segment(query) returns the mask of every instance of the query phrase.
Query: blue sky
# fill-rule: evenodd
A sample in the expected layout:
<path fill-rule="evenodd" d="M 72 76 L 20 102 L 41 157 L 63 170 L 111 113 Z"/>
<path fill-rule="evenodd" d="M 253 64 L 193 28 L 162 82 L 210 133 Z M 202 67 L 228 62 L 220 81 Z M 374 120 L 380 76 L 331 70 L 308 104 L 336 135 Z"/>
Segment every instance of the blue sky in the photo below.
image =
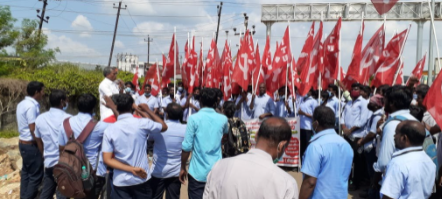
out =
<path fill-rule="evenodd" d="M 115 54 L 120 53 L 131 53 L 139 56 L 140 61 L 147 61 L 147 44 L 144 40 L 148 34 L 152 37 L 150 61 L 161 60 L 161 52 L 167 53 L 175 26 L 176 27 L 180 51 L 184 50 L 183 46 L 187 39 L 188 32 L 196 37 L 196 48 L 199 49 L 199 42 L 203 39 L 204 49 L 206 53 L 216 28 L 217 20 L 217 6 L 220 1 L 200 0 L 124 0 L 122 6 L 127 5 L 127 9 L 121 11 L 114 51 L 113 65 L 115 65 Z M 59 61 L 67 61 L 93 63 L 107 65 L 113 33 L 117 9 L 113 9 L 113 4 L 118 5 L 118 1 L 104 0 L 48 0 L 46 15 L 50 17 L 49 22 L 43 25 L 45 34 L 49 37 L 48 47 L 59 47 L 62 52 L 56 56 Z M 239 38 L 233 35 L 233 28 L 243 28 L 244 12 L 249 16 L 249 27 L 256 25 L 255 41 L 258 40 L 261 52 L 265 44 L 265 25 L 260 22 L 261 3 L 296 3 L 317 2 L 319 1 L 296 0 L 230 0 L 223 5 L 218 46 L 220 53 L 226 39 L 225 31 L 229 30 L 229 39 L 234 53 Z M 412 24 L 411 32 L 405 47 L 403 56 L 405 63 L 404 75 L 408 75 L 413 69 L 416 63 L 416 48 L 417 24 L 413 22 L 401 22 L 387 21 L 387 37 L 388 41 L 396 31 L 402 31 Z M 43 2 L 36 0 L 0 0 L 0 5 L 9 5 L 14 17 L 18 19 L 15 27 L 20 27 L 20 23 L 23 18 L 36 19 L 36 9 L 41 9 Z M 343 22 L 341 55 L 342 65 L 346 70 L 350 61 L 354 43 L 360 26 L 360 22 Z M 291 23 L 291 35 L 292 51 L 295 57 L 298 57 L 311 23 Z M 272 53 L 275 46 L 275 41 L 280 40 L 287 25 L 286 22 L 272 25 Z M 383 22 L 366 22 L 364 37 L 364 45 Z M 429 22 L 424 25 L 423 53 L 428 52 Z M 324 35 L 328 35 L 334 26 L 336 22 L 324 22 Z M 347 0 L 329 0 L 329 2 L 350 2 Z M 436 22 L 437 31 L 442 33 L 442 28 L 437 27 L 441 22 Z M 370 0 L 361 0 L 368 3 Z M 441 37 L 438 43 L 442 43 Z"/>

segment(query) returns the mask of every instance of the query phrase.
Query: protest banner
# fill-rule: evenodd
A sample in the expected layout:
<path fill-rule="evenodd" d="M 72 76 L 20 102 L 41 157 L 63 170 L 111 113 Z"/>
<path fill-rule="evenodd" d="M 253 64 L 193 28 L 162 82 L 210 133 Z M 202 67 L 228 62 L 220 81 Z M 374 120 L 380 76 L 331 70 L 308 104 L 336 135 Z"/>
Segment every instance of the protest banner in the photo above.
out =
<path fill-rule="evenodd" d="M 289 124 L 292 130 L 292 137 L 287 148 L 286 148 L 284 153 L 282 157 L 277 164 L 278 166 L 293 167 L 299 167 L 300 165 L 300 131 L 299 118 L 285 118 Z M 253 149 L 255 146 L 256 142 L 255 140 L 256 134 L 262 122 L 258 119 L 253 119 L 249 120 L 244 120 L 244 122 L 250 134 L 251 146 Z"/>

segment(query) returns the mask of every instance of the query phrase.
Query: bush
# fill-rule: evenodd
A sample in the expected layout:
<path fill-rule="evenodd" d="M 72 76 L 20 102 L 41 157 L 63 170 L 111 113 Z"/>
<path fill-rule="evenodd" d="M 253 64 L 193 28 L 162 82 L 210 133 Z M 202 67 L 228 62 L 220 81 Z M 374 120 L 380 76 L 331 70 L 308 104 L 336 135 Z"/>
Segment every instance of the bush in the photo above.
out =
<path fill-rule="evenodd" d="M 10 130 L 6 131 L 0 131 L 0 138 L 7 138 L 18 137 L 19 135 L 20 134 L 16 131 Z"/>
<path fill-rule="evenodd" d="M 99 96 L 98 89 L 99 85 L 104 78 L 102 71 L 81 69 L 76 65 L 68 63 L 64 63 L 62 64 L 56 64 L 49 66 L 38 68 L 36 69 L 22 68 L 14 70 L 12 74 L 9 75 L 9 77 L 27 81 L 39 81 L 44 83 L 46 96 L 50 94 L 52 89 L 60 89 L 67 92 L 69 99 L 69 112 L 76 115 L 76 104 L 78 97 L 82 94 L 88 93 L 92 94 L 98 98 Z M 132 81 L 134 74 L 123 72 L 118 72 L 118 78 L 124 81 Z M 49 109 L 49 105 L 47 97 L 42 102 L 42 111 Z M 99 104 L 97 104 L 96 112 L 99 116 Z"/>

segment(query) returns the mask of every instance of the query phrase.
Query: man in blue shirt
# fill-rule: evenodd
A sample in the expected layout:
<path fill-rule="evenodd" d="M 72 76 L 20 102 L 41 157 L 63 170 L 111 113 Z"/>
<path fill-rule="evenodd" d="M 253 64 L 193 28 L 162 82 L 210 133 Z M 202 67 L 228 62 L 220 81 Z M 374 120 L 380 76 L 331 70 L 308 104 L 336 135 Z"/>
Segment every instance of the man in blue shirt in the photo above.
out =
<path fill-rule="evenodd" d="M 387 167 L 382 186 L 381 193 L 384 199 L 409 198 L 429 198 L 432 193 L 435 180 L 436 170 L 436 166 L 431 159 L 425 152 L 422 147 L 426 136 L 426 131 L 424 126 L 417 121 L 404 121 L 399 124 L 398 123 L 394 137 L 395 146 L 399 150 L 394 152 L 391 160 Z"/>
<path fill-rule="evenodd" d="M 201 91 L 201 95 L 200 102 L 203 108 L 196 114 L 190 116 L 187 125 L 185 137 L 182 146 L 180 180 L 183 184 L 188 176 L 188 191 L 189 199 L 202 199 L 205 186 L 208 174 L 216 162 L 222 159 L 221 142 L 223 135 L 228 133 L 228 121 L 226 116 L 215 112 L 214 107 L 217 100 L 217 95 L 214 89 L 206 88 Z M 189 166 L 189 172 L 187 172 L 186 165 L 191 151 L 192 155 Z"/>
<path fill-rule="evenodd" d="M 253 112 L 253 119 L 257 118 L 261 120 L 262 120 L 267 117 L 271 117 L 271 116 L 275 115 L 275 104 L 273 100 L 266 92 L 266 87 L 265 83 L 261 83 L 259 86 L 259 94 L 258 96 L 254 95 L 252 96 L 252 100 L 250 106 L 250 110 L 254 111 Z"/>
<path fill-rule="evenodd" d="M 251 86 L 250 85 L 247 91 L 244 90 L 240 92 L 242 93 L 236 98 L 236 105 L 237 113 L 236 117 L 238 117 L 243 120 L 247 120 L 252 119 L 253 115 L 253 112 L 250 108 L 252 96 L 251 92 L 252 90 Z"/>
<path fill-rule="evenodd" d="M 78 98 L 77 107 L 79 111 L 77 115 L 72 117 L 68 119 L 69 123 L 74 135 L 75 139 L 79 136 L 88 123 L 93 119 L 92 115 L 93 115 L 95 107 L 98 101 L 92 94 L 83 94 Z M 98 167 L 99 152 L 101 147 L 103 135 L 104 130 L 108 127 L 107 123 L 101 121 L 96 124 L 94 128 L 90 134 L 83 143 L 83 147 L 85 151 L 85 154 L 89 161 L 91 165 L 93 170 L 96 171 Z M 61 152 L 63 150 L 65 145 L 68 143 L 69 139 L 66 134 L 63 122 L 59 124 L 58 131 L 58 143 Z M 98 198 L 105 181 L 105 179 L 99 176 L 97 180 L 93 190 L 88 196 L 92 198 Z M 127 95 L 128 97 L 132 99 L 131 95 Z"/>
<path fill-rule="evenodd" d="M 43 149 L 42 153 L 44 154 L 44 164 L 45 170 L 44 174 L 43 187 L 40 196 L 41 199 L 53 198 L 57 185 L 53 176 L 53 167 L 58 163 L 59 155 L 58 133 L 58 129 L 65 119 L 72 116 L 64 112 L 68 106 L 67 97 L 64 91 L 55 89 L 50 92 L 49 100 L 51 107 L 49 111 L 38 116 L 35 123 L 36 127 L 35 132 L 36 141 L 38 146 Z M 57 192 L 57 199 L 65 198 Z"/>
<path fill-rule="evenodd" d="M 44 83 L 33 81 L 27 85 L 27 95 L 17 106 L 16 113 L 19 135 L 19 148 L 23 161 L 23 167 L 21 171 L 20 194 L 20 198 L 34 198 L 37 196 L 38 188 L 43 177 L 43 156 L 41 152 L 43 150 L 38 148 L 34 132 L 35 132 L 35 121 L 40 112 L 40 106 L 37 100 L 41 100 L 44 95 Z"/>
<path fill-rule="evenodd" d="M 335 115 L 336 122 L 335 127 L 336 133 L 337 131 L 339 135 L 339 115 L 341 112 L 339 106 L 340 108 L 340 100 L 335 96 L 338 96 L 338 91 L 339 87 L 334 84 L 330 84 L 328 85 L 328 89 L 327 91 L 329 95 L 329 100 L 328 98 L 327 106 L 331 108 L 334 111 Z"/>
<path fill-rule="evenodd" d="M 284 117 L 282 118 L 289 117 L 293 117 L 295 116 L 294 112 L 292 96 L 291 96 L 289 92 L 287 95 L 287 99 L 284 97 L 286 97 L 285 93 L 286 89 L 285 85 L 284 87 L 281 87 L 278 91 L 278 99 L 276 102 L 276 107 L 275 116 L 280 117 Z"/>
<path fill-rule="evenodd" d="M 353 161 L 354 165 L 354 173 L 352 181 L 353 183 L 349 190 L 358 190 L 363 177 L 367 172 L 365 163 L 365 159 L 363 155 L 361 150 L 357 150 L 359 149 L 357 145 L 358 141 L 364 137 L 365 133 L 365 127 L 368 121 L 369 111 L 367 107 L 369 101 L 365 99 L 360 95 L 361 88 L 364 86 L 358 83 L 353 83 L 352 88 L 351 94 L 352 101 L 347 102 L 346 106 L 343 112 L 341 119 L 342 130 L 344 134 L 345 138 L 351 145 L 353 149 L 354 153 L 354 157 Z"/>
<path fill-rule="evenodd" d="M 152 191 L 149 183 L 150 176 L 147 154 L 147 139 L 150 134 L 163 132 L 167 130 L 167 126 L 162 119 L 155 114 L 147 105 L 143 104 L 140 106 L 145 113 L 146 111 L 150 118 L 136 118 L 132 115 L 133 101 L 132 97 L 125 95 L 119 95 L 118 97 L 114 97 L 117 110 L 119 114 L 118 119 L 115 123 L 110 125 L 104 132 L 102 150 L 104 163 L 109 167 L 113 168 L 113 181 L 114 189 L 111 198 L 152 198 Z"/>
<path fill-rule="evenodd" d="M 328 107 L 320 106 L 315 109 L 313 116 L 312 128 L 315 133 L 313 137 L 311 138 L 310 143 L 303 157 L 301 172 L 304 174 L 304 177 L 300 192 L 300 199 L 306 199 L 310 198 L 319 199 L 338 199 L 347 198 L 348 194 L 348 185 L 349 175 L 351 170 L 353 157 L 353 151 L 350 145 L 340 136 L 334 131 L 335 117 L 334 112 Z"/>
<path fill-rule="evenodd" d="M 303 100 L 300 105 L 298 115 L 299 113 L 300 119 L 300 128 L 301 138 L 300 142 L 301 146 L 300 153 L 301 151 L 301 157 L 302 157 L 309 143 L 310 139 L 313 135 L 312 127 L 311 125 L 312 121 L 312 117 L 314 109 L 318 106 L 317 97 L 318 99 L 318 92 L 312 89 L 308 92 L 307 96 L 304 97 Z"/>
<path fill-rule="evenodd" d="M 179 180 L 179 176 L 181 165 L 181 158 L 182 144 L 185 134 L 186 125 L 180 123 L 183 114 L 183 110 L 181 106 L 175 103 L 171 103 L 166 108 L 167 116 L 166 125 L 168 126 L 168 130 L 162 134 L 154 133 L 149 136 L 149 140 L 154 141 L 153 152 L 153 161 L 151 169 L 151 177 L 152 175 L 151 184 L 153 193 L 152 195 L 154 199 L 163 199 L 164 191 L 166 191 L 166 198 L 171 199 L 179 199 L 181 184 Z"/>

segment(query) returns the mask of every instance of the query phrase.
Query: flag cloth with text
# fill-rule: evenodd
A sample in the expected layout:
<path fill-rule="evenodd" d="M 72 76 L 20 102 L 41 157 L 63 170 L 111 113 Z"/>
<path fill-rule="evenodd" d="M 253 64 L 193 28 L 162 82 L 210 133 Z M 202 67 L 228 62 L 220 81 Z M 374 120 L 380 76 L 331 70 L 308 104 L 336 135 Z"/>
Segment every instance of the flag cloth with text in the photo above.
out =
<path fill-rule="evenodd" d="M 339 47 L 340 36 L 341 22 L 341 18 L 339 18 L 338 23 L 337 21 L 336 25 L 330 34 L 324 41 L 324 70 L 322 76 L 322 88 L 327 88 L 329 84 L 333 84 L 336 79 L 337 81 L 338 77 L 338 73 L 340 65 L 339 61 L 340 45 Z M 341 80 L 344 77 L 340 76 Z"/>
<path fill-rule="evenodd" d="M 401 63 L 400 58 L 402 51 L 406 41 L 409 29 L 407 29 L 396 35 L 391 39 L 384 50 L 383 55 L 379 62 L 380 62 L 379 67 L 372 82 L 372 86 L 378 87 L 385 84 L 393 85 L 396 74 L 399 68 Z"/>

